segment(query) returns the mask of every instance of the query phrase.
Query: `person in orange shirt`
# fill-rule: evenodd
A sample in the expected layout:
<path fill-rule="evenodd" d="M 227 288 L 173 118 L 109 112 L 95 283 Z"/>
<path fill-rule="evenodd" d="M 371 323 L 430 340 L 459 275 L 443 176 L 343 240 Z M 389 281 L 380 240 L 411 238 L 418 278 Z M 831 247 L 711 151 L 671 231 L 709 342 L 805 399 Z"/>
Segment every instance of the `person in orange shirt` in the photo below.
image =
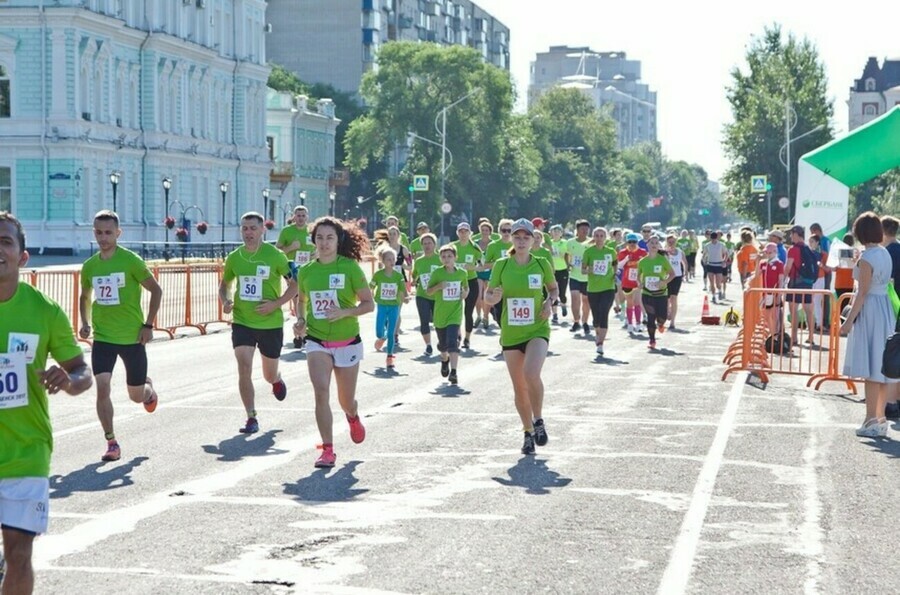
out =
<path fill-rule="evenodd" d="M 741 232 L 742 245 L 736 257 L 740 279 L 743 288 L 746 288 L 746 281 L 757 269 L 757 264 L 759 257 L 759 249 L 755 241 L 754 234 L 749 229 Z"/>

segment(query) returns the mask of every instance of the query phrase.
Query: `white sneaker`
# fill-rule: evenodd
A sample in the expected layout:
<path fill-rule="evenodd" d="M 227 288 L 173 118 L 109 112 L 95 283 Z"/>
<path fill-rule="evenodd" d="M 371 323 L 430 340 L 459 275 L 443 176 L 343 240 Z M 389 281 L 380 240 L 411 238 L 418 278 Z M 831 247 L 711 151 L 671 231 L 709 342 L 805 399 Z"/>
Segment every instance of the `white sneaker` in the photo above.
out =
<path fill-rule="evenodd" d="M 888 429 L 888 425 L 885 418 L 881 418 L 877 419 L 873 418 L 868 420 L 861 425 L 855 432 L 857 436 L 862 437 L 878 438 L 879 437 L 886 437 Z"/>
<path fill-rule="evenodd" d="M 601 358 L 604 354 L 603 346 L 602 344 L 598 344 L 596 347 L 596 351 L 597 355 L 601 356 Z"/>

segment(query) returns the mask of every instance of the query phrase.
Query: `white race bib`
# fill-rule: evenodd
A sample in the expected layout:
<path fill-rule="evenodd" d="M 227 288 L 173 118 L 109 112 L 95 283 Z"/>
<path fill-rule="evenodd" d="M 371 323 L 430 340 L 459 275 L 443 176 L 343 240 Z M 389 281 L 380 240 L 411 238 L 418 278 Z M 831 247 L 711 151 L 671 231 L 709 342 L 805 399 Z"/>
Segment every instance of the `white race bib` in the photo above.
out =
<path fill-rule="evenodd" d="M 10 409 L 28 406 L 28 395 L 26 369 L 26 352 L 0 354 L 0 409 Z"/>
<path fill-rule="evenodd" d="M 644 280 L 645 287 L 648 291 L 655 292 L 659 291 L 660 285 L 660 278 L 656 276 L 646 276 Z"/>
<path fill-rule="evenodd" d="M 239 298 L 245 301 L 254 302 L 262 301 L 263 285 L 263 281 L 261 277 L 257 276 L 238 276 L 239 285 L 238 294 Z"/>
<path fill-rule="evenodd" d="M 116 276 L 110 275 L 104 276 L 93 277 L 92 282 L 96 303 L 106 306 L 120 305 L 119 292 L 119 282 Z"/>
<path fill-rule="evenodd" d="M 638 270 L 635 268 L 630 268 L 628 271 L 628 280 L 632 282 L 636 282 L 638 279 Z"/>
<path fill-rule="evenodd" d="M 524 326 L 534 324 L 534 298 L 507 298 L 505 310 L 507 314 L 507 321 L 510 326 Z"/>
<path fill-rule="evenodd" d="M 389 301 L 396 300 L 398 295 L 398 287 L 397 283 L 382 283 L 381 286 L 380 299 L 385 301 Z"/>
<path fill-rule="evenodd" d="M 609 262 L 605 260 L 599 260 L 593 261 L 592 271 L 594 275 L 604 276 L 608 274 Z"/>
<path fill-rule="evenodd" d="M 338 307 L 337 291 L 333 290 L 325 290 L 323 291 L 311 291 L 310 294 L 311 305 L 313 317 L 317 319 L 327 319 L 327 310 Z"/>
<path fill-rule="evenodd" d="M 442 295 L 443 301 L 455 301 L 461 299 L 461 282 L 457 281 L 448 281 L 444 283 Z"/>
<path fill-rule="evenodd" d="M 310 260 L 311 252 L 299 250 L 295 254 L 295 263 L 299 265 L 303 265 L 308 264 Z"/>

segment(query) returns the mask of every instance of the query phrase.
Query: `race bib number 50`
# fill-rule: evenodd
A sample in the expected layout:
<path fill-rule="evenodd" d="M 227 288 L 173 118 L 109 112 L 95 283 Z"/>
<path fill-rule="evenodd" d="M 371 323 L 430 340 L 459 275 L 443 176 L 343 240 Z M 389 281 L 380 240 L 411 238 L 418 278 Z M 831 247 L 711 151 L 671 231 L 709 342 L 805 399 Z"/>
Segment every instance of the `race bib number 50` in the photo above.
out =
<path fill-rule="evenodd" d="M 238 294 L 240 298 L 245 301 L 254 302 L 262 301 L 262 295 L 263 291 L 262 278 L 258 276 L 239 276 L 239 290 Z"/>
<path fill-rule="evenodd" d="M 310 291 L 310 297 L 313 317 L 317 319 L 326 319 L 328 310 L 338 307 L 337 292 L 334 290 L 327 290 L 323 291 Z"/>
<path fill-rule="evenodd" d="M 0 355 L 0 409 L 10 409 L 28 406 L 26 367 L 26 353 L 7 353 Z"/>

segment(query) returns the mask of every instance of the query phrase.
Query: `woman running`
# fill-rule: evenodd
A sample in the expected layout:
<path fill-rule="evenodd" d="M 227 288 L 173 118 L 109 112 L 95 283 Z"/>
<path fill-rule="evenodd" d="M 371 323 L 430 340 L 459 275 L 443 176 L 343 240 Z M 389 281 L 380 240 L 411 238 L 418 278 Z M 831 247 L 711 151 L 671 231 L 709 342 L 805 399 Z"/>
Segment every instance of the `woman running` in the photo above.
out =
<path fill-rule="evenodd" d="M 563 239 L 563 227 L 558 224 L 553 224 L 550 229 L 550 249 L 553 260 L 554 275 L 559 289 L 559 298 L 558 302 L 553 304 L 553 311 L 552 320 L 553 324 L 558 324 L 559 320 L 557 312 L 557 308 L 561 306 L 562 314 L 563 318 L 567 317 L 567 291 L 569 280 L 568 262 L 566 256 L 568 253 L 568 241 Z"/>
<path fill-rule="evenodd" d="M 642 321 L 642 314 L 637 264 L 648 253 L 637 245 L 641 238 L 635 233 L 628 233 L 626 237 L 626 247 L 618 252 L 618 268 L 621 272 L 621 289 L 625 296 L 626 312 L 626 324 L 629 334 L 636 334 L 641 332 L 640 326 Z"/>
<path fill-rule="evenodd" d="M 427 290 L 431 274 L 442 266 L 439 256 L 435 252 L 437 240 L 433 234 L 427 233 L 420 238 L 423 251 L 423 255 L 415 260 L 412 273 L 413 279 L 416 289 L 416 306 L 420 323 L 420 330 L 425 346 L 425 355 L 430 357 L 433 353 L 431 334 L 431 324 L 434 318 L 434 297 L 428 294 Z"/>
<path fill-rule="evenodd" d="M 476 303 L 476 311 L 477 317 L 474 324 L 476 328 L 482 324 L 484 329 L 488 329 L 490 308 L 484 301 L 484 295 L 490 276 L 490 270 L 484 268 L 484 257 L 482 257 L 481 265 L 476 272 L 476 277 L 478 280 L 478 299 Z M 482 219 L 479 223 L 479 227 L 480 233 L 474 235 L 472 239 L 484 255 L 488 245 L 494 240 L 493 226 L 488 220 Z"/>
<path fill-rule="evenodd" d="M 470 338 L 474 324 L 473 315 L 478 298 L 478 281 L 476 277 L 478 269 L 480 269 L 483 256 L 481 249 L 471 241 L 471 230 L 468 222 L 462 222 L 457 225 L 457 235 L 459 239 L 452 243 L 456 248 L 458 262 L 460 267 L 466 271 L 467 277 L 468 292 L 465 302 L 464 314 L 465 324 L 465 334 L 462 343 L 462 349 L 470 349 Z"/>
<path fill-rule="evenodd" d="M 600 357 L 604 357 L 604 342 L 608 332 L 609 320 L 609 313 L 614 301 L 616 292 L 616 270 L 617 256 L 616 251 L 607 244 L 607 230 L 603 227 L 598 227 L 593 230 L 592 235 L 593 244 L 586 249 L 583 256 L 582 268 L 588 279 L 587 286 L 587 293 L 595 330 L 595 338 L 596 352 Z"/>
<path fill-rule="evenodd" d="M 507 257 L 509 249 L 513 246 L 511 239 L 511 228 L 513 221 L 510 219 L 501 219 L 498 224 L 500 235 L 500 239 L 491 242 L 485 252 L 484 262 L 483 266 L 485 270 L 491 270 L 497 261 Z M 491 309 L 491 313 L 495 320 L 499 326 L 501 320 L 503 303 L 501 301 Z"/>
<path fill-rule="evenodd" d="M 403 237 L 398 227 L 394 226 L 388 228 L 388 244 L 397 254 L 395 269 L 402 275 L 404 283 L 408 283 L 408 276 L 407 271 L 411 270 L 412 258 L 411 253 L 408 247 L 403 242 Z M 401 326 L 402 319 L 400 311 L 398 313 L 395 337 L 395 346 L 399 348 L 399 333 Z M 400 309 L 402 310 L 402 303 Z"/>
<path fill-rule="evenodd" d="M 558 287 L 550 263 L 531 254 L 534 226 L 528 219 L 520 219 L 510 225 L 514 245 L 509 256 L 498 261 L 493 270 L 485 298 L 491 306 L 504 301 L 500 341 L 515 395 L 515 405 L 523 425 L 524 439 L 521 453 L 534 454 L 536 446 L 547 445 L 548 437 L 542 417 L 544 389 L 541 377 L 541 370 L 548 351 L 552 305 L 558 298 Z"/>
<path fill-rule="evenodd" d="M 661 333 L 665 332 L 665 324 L 667 317 L 668 296 L 667 287 L 675 275 L 674 271 L 669 260 L 665 254 L 660 253 L 659 237 L 653 236 L 647 240 L 648 254 L 638 262 L 638 274 L 643 305 L 647 316 L 647 328 L 649 336 L 649 349 L 656 349 L 656 334 L 657 330 Z"/>
<path fill-rule="evenodd" d="M 336 459 L 333 444 L 333 418 L 330 403 L 330 389 L 332 373 L 337 385 L 338 402 L 348 421 L 353 443 L 362 443 L 366 434 L 358 413 L 358 403 L 355 396 L 360 362 L 363 358 L 364 349 L 359 333 L 359 317 L 373 311 L 374 303 L 366 278 L 358 262 L 368 248 L 368 239 L 360 229 L 330 217 L 322 217 L 314 223 L 311 233 L 315 241 L 317 257 L 298 271 L 298 284 L 300 293 L 298 319 L 294 326 L 295 336 L 306 336 L 307 363 L 309 375 L 315 394 L 315 415 L 322 443 L 322 452 L 315 463 L 315 467 L 334 467 Z"/>
<path fill-rule="evenodd" d="M 669 329 L 672 330 L 676 329 L 675 321 L 678 307 L 678 298 L 684 277 L 688 269 L 688 265 L 685 254 L 677 244 L 677 237 L 673 234 L 669 234 L 666 239 L 666 244 L 665 251 L 674 272 L 674 277 L 668 285 L 668 297 Z"/>

